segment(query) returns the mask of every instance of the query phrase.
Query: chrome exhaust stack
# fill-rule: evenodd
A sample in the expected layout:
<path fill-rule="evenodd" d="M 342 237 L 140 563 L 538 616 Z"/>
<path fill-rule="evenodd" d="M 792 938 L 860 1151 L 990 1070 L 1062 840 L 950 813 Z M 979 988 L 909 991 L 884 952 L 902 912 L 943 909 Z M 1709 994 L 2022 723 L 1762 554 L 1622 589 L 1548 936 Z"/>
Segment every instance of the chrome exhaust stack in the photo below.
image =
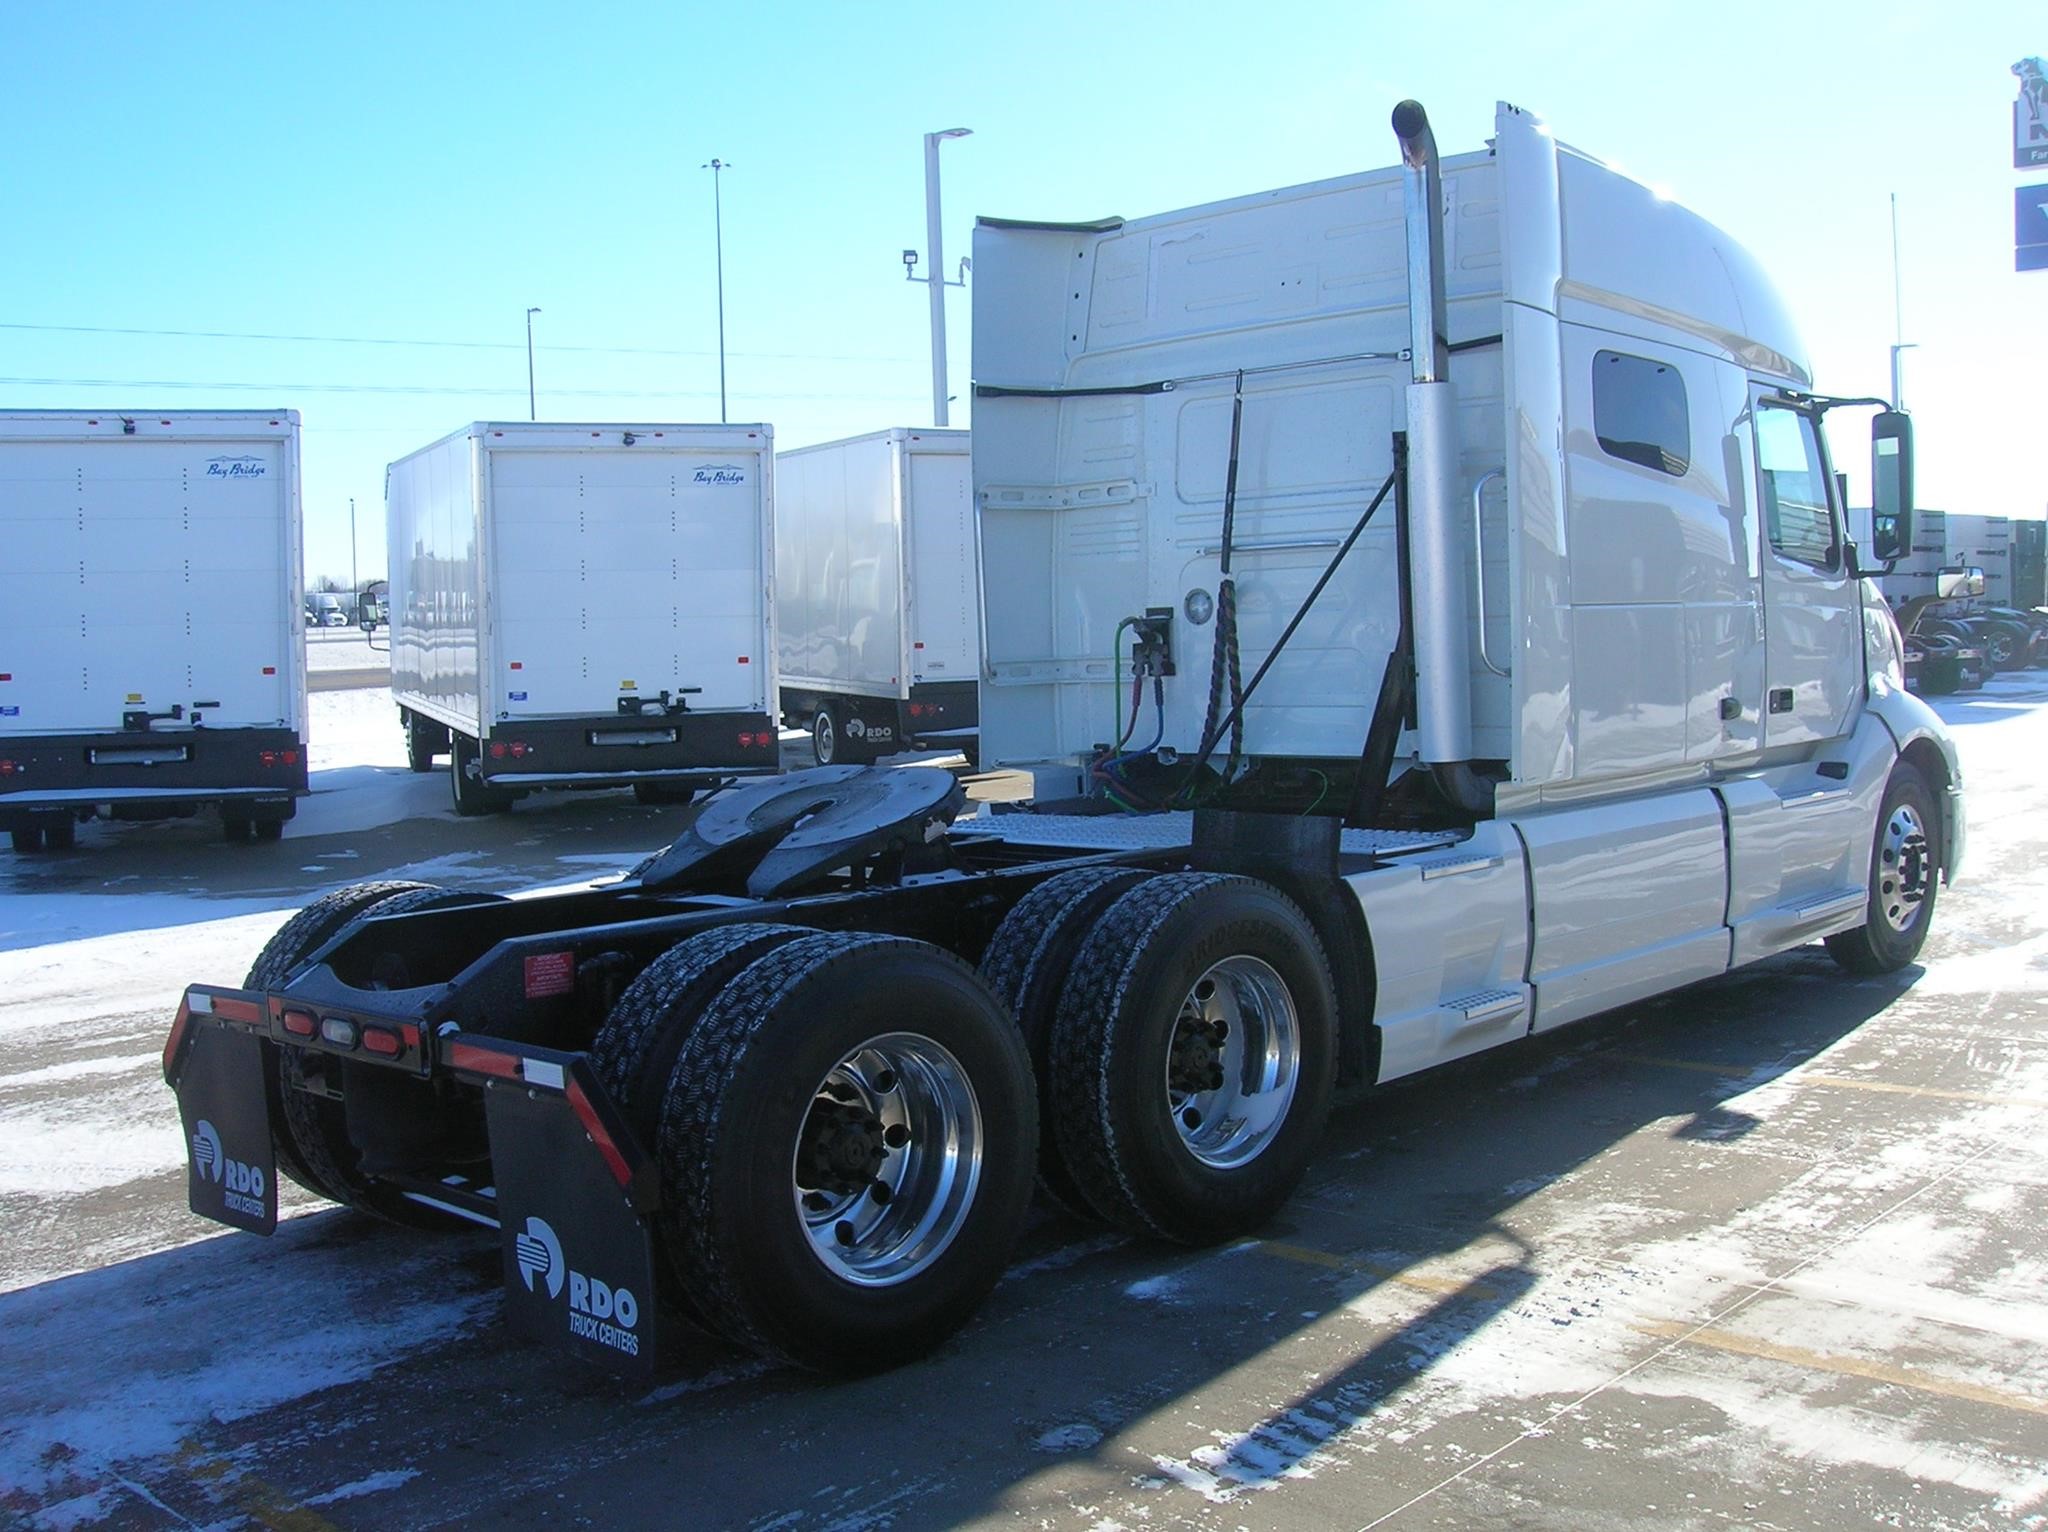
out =
<path fill-rule="evenodd" d="M 1411 99 L 1395 107 L 1392 122 L 1402 152 L 1413 381 L 1406 388 L 1409 479 L 1409 552 L 1419 754 L 1446 795 L 1470 813 L 1492 812 L 1492 784 L 1472 769 L 1470 612 L 1462 504 L 1458 489 L 1458 425 L 1456 392 L 1449 380 L 1442 183 L 1437 147 L 1424 108 Z"/>

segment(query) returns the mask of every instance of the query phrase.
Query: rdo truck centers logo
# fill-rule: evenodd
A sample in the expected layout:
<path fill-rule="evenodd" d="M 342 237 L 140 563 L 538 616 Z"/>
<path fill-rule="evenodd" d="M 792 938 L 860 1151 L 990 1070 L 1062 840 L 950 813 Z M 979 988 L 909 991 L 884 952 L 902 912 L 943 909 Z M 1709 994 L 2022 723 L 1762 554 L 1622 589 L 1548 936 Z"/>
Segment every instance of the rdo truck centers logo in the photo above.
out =
<path fill-rule="evenodd" d="M 209 459 L 206 465 L 206 475 L 209 479 L 222 480 L 240 480 L 259 479 L 267 476 L 268 464 L 263 458 L 252 456 L 222 456 Z"/>
<path fill-rule="evenodd" d="M 219 1134 L 209 1120 L 201 1119 L 194 1128 L 191 1145 L 192 1161 L 199 1176 L 222 1185 L 225 1204 L 229 1210 L 260 1218 L 265 1214 L 266 1177 L 261 1168 L 247 1165 L 226 1156 Z"/>
<path fill-rule="evenodd" d="M 747 481 L 745 465 L 733 464 L 699 466 L 693 471 L 692 481 L 694 485 L 723 487 L 744 485 Z"/>
<path fill-rule="evenodd" d="M 638 1316 L 637 1300 L 628 1288 L 612 1288 L 602 1281 L 568 1268 L 559 1238 L 544 1219 L 528 1217 L 524 1232 L 515 1235 L 515 1261 L 525 1286 L 530 1293 L 544 1287 L 550 1300 L 561 1297 L 565 1284 L 568 1290 L 570 1334 L 637 1357 L 641 1340 L 634 1331 Z"/>

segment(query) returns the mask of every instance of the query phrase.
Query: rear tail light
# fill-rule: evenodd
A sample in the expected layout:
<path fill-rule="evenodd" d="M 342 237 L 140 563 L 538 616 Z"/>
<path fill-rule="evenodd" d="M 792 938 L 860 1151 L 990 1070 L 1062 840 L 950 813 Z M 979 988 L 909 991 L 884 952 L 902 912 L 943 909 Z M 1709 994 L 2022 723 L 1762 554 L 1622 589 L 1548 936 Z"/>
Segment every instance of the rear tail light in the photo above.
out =
<path fill-rule="evenodd" d="M 507 754 L 507 745 L 501 741 L 494 741 L 490 746 L 490 754 L 495 759 L 503 759 Z"/>
<path fill-rule="evenodd" d="M 509 746 L 509 752 L 514 759 L 524 758 L 528 754 L 529 746 L 524 741 L 514 741 Z"/>
<path fill-rule="evenodd" d="M 288 1033 L 298 1037 L 311 1038 L 318 1029 L 318 1022 L 311 1013 L 297 1010 L 285 1010 L 281 1016 L 281 1024 Z"/>
<path fill-rule="evenodd" d="M 398 1034 L 381 1028 L 365 1026 L 361 1034 L 361 1045 L 366 1052 L 385 1057 L 397 1057 L 403 1052 L 403 1043 Z"/>
<path fill-rule="evenodd" d="M 325 1041 L 337 1047 L 352 1048 L 357 1045 L 357 1030 L 354 1023 L 344 1018 L 326 1017 L 320 1022 L 320 1034 Z"/>
<path fill-rule="evenodd" d="M 0 758 L 0 777 L 12 776 L 18 769 L 17 764 L 11 759 Z"/>
<path fill-rule="evenodd" d="M 739 745 L 743 748 L 765 748 L 773 746 L 777 741 L 777 736 L 771 732 L 744 732 L 737 736 Z"/>
<path fill-rule="evenodd" d="M 278 752 L 266 749 L 260 752 L 259 758 L 262 765 L 267 768 L 275 766 L 278 762 Z"/>

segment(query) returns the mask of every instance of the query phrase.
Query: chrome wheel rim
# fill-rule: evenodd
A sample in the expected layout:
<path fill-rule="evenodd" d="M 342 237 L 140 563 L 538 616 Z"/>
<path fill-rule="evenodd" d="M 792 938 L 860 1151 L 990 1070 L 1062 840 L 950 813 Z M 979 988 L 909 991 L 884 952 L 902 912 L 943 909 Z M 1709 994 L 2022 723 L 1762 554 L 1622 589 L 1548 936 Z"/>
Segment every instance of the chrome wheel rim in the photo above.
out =
<path fill-rule="evenodd" d="M 831 764 L 835 753 L 836 741 L 833 720 L 829 714 L 821 712 L 814 717 L 814 749 L 820 764 Z"/>
<path fill-rule="evenodd" d="M 818 1083 L 794 1148 L 790 1167 L 794 1205 L 813 1252 L 833 1275 L 860 1286 L 885 1287 L 908 1281 L 927 1269 L 950 1246 L 972 1211 L 981 1171 L 985 1137 L 974 1088 L 959 1060 L 938 1042 L 918 1034 L 900 1032 L 874 1037 L 844 1055 Z"/>
<path fill-rule="evenodd" d="M 1221 1170 L 1235 1169 L 1253 1160 L 1271 1144 L 1285 1121 L 1300 1079 L 1301 1027 L 1291 993 L 1277 971 L 1259 958 L 1240 955 L 1219 961 L 1200 976 L 1182 1001 L 1168 1052 L 1165 1083 L 1168 1108 L 1183 1145 L 1202 1165 Z"/>
<path fill-rule="evenodd" d="M 1880 836 L 1877 875 L 1877 896 L 1879 908 L 1888 925 L 1896 932 L 1907 932 L 1919 917 L 1933 874 L 1931 849 L 1923 821 L 1912 804 L 1896 804 Z"/>

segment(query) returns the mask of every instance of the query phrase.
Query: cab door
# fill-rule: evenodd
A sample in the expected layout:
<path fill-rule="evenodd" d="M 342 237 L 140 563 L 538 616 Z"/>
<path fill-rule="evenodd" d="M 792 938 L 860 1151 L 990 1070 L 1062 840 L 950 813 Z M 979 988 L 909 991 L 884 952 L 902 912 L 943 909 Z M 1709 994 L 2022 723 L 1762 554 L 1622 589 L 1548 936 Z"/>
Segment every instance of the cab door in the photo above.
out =
<path fill-rule="evenodd" d="M 1761 524 L 1766 650 L 1764 741 L 1766 749 L 1834 739 L 1846 732 L 1863 676 L 1858 583 L 1848 573 L 1843 518 L 1817 417 L 1767 387 L 1751 387 L 1752 438 Z"/>

